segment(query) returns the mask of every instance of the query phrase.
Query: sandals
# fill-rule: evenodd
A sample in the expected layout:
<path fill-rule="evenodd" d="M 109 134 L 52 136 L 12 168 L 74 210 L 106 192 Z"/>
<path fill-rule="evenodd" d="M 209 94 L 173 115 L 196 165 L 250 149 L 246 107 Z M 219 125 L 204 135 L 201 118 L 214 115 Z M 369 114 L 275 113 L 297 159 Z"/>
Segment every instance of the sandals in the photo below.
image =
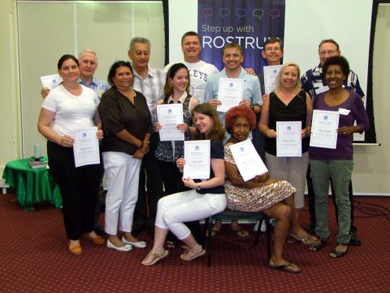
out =
<path fill-rule="evenodd" d="M 338 242 L 334 250 L 331 252 L 329 254 L 330 257 L 335 258 L 343 257 L 348 251 L 349 247 L 349 244 L 339 243 Z M 341 246 L 346 246 L 346 250 L 345 251 L 337 250 L 337 246 L 338 247 Z"/>
<path fill-rule="evenodd" d="M 212 228 L 211 231 L 211 233 L 210 233 L 212 237 L 218 235 L 221 231 L 222 230 L 218 230 L 214 228 Z M 208 229 L 206 232 L 206 236 L 210 236 L 209 233 Z"/>
<path fill-rule="evenodd" d="M 193 249 L 186 249 L 183 254 L 180 255 L 180 258 L 185 261 L 190 261 L 203 256 L 206 254 L 206 250 L 202 248 L 203 247 L 199 245 L 197 248 Z"/>
<path fill-rule="evenodd" d="M 315 244 L 317 242 L 317 238 L 309 234 L 306 234 L 306 236 L 302 238 L 300 238 L 293 234 L 289 234 L 288 237 L 287 242 L 291 244 L 296 243 L 301 243 L 305 245 L 311 246 Z"/>
<path fill-rule="evenodd" d="M 237 229 L 232 229 L 232 231 L 236 236 L 244 238 L 249 237 L 249 235 L 248 231 L 245 230 L 241 228 Z"/>
<path fill-rule="evenodd" d="M 154 264 L 168 256 L 169 253 L 168 250 L 164 250 L 160 253 L 158 253 L 151 251 L 150 251 L 146 257 L 142 262 L 142 265 L 146 266 L 150 266 L 154 265 Z M 150 259 L 148 262 L 147 259 L 150 258 Z"/>
<path fill-rule="evenodd" d="M 322 249 L 322 247 L 326 244 L 327 240 L 328 239 L 323 239 L 319 238 L 314 244 L 310 245 L 309 246 L 309 250 L 314 251 L 312 252 L 316 252 Z"/>
<path fill-rule="evenodd" d="M 169 249 L 174 249 L 176 247 L 176 243 L 173 241 L 166 241 L 166 247 Z"/>
<path fill-rule="evenodd" d="M 276 270 L 279 270 L 290 273 L 300 273 L 301 271 L 301 269 L 294 264 L 292 263 L 285 263 L 287 264 L 279 265 L 275 265 L 269 264 L 269 267 Z"/>

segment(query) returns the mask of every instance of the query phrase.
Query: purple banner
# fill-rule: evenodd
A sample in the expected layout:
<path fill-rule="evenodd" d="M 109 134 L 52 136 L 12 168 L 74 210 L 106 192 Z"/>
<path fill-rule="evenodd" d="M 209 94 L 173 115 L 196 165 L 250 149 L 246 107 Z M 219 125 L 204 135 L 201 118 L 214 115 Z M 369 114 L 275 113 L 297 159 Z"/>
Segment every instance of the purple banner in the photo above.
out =
<path fill-rule="evenodd" d="M 222 48 L 226 43 L 237 42 L 244 48 L 244 60 L 243 67 L 254 69 L 257 74 L 265 64 L 261 54 L 261 50 L 266 39 L 271 38 L 279 38 L 283 41 L 284 35 L 285 11 L 285 0 L 198 0 L 198 32 L 201 37 L 202 45 L 201 59 L 205 61 L 213 64 L 221 70 L 224 66 L 222 62 Z"/>

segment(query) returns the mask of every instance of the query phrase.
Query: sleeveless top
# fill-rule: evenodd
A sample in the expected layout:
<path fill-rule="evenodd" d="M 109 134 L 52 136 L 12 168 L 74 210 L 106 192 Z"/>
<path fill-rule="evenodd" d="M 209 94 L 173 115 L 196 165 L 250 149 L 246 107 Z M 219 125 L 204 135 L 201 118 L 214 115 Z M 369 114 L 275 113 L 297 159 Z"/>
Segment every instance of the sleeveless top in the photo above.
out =
<path fill-rule="evenodd" d="M 306 92 L 302 90 L 290 101 L 289 105 L 285 105 L 273 91 L 270 95 L 269 116 L 268 128 L 276 130 L 276 121 L 301 121 L 303 130 L 306 126 L 307 113 L 306 98 Z M 266 137 L 265 146 L 265 151 L 270 154 L 276 156 L 276 138 L 270 138 Z M 308 151 L 309 145 L 309 137 L 307 137 L 302 140 L 302 153 Z"/>
<path fill-rule="evenodd" d="M 179 158 L 184 156 L 184 141 L 159 141 L 156 149 L 154 154 L 157 159 L 161 161 L 168 162 L 175 162 Z M 193 123 L 191 114 L 189 110 L 189 105 L 191 98 L 189 94 L 185 99 L 183 103 L 183 122 L 187 124 L 188 126 L 192 126 Z M 186 132 L 185 135 L 185 140 L 191 140 L 191 132 Z"/>

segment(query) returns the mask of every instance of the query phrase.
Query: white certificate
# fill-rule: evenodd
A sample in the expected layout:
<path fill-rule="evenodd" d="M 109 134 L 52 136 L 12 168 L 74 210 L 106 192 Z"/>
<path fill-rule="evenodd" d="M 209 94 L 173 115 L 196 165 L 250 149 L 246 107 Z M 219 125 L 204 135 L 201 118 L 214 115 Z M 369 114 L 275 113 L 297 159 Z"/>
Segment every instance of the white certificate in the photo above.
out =
<path fill-rule="evenodd" d="M 50 89 L 50 90 L 54 88 L 59 85 L 62 81 L 62 78 L 58 75 L 60 74 L 52 74 L 54 75 L 42 76 L 40 77 L 43 87 L 46 87 Z"/>
<path fill-rule="evenodd" d="M 268 94 L 275 90 L 276 84 L 276 77 L 282 65 L 274 65 L 272 66 L 265 66 L 263 67 L 264 79 L 265 94 Z"/>
<path fill-rule="evenodd" d="M 74 132 L 74 142 L 73 146 L 74 154 L 75 166 L 78 167 L 95 164 L 100 164 L 99 147 L 98 139 L 96 135 L 97 131 L 97 127 L 92 127 Z"/>
<path fill-rule="evenodd" d="M 184 141 L 184 153 L 185 163 L 183 173 L 183 178 L 188 179 L 186 178 L 199 179 L 210 179 L 210 140 L 197 140 L 195 141 Z"/>
<path fill-rule="evenodd" d="M 183 108 L 182 104 L 171 104 L 157 105 L 157 118 L 159 122 L 162 126 L 159 131 L 160 141 L 184 141 L 184 133 L 176 127 L 177 125 L 183 123 Z"/>
<path fill-rule="evenodd" d="M 302 125 L 301 121 L 276 121 L 276 131 L 277 135 L 276 140 L 276 153 L 277 157 L 302 157 L 302 146 L 301 131 Z"/>
<path fill-rule="evenodd" d="M 338 133 L 337 132 L 339 121 L 339 112 L 334 111 L 330 111 L 314 110 L 313 112 L 312 125 L 312 132 L 310 140 L 310 146 L 315 147 L 325 148 L 332 149 L 336 149 Z"/>
<path fill-rule="evenodd" d="M 231 151 L 234 158 L 235 162 L 244 181 L 248 181 L 258 175 L 268 172 L 268 170 L 258 154 L 251 141 L 249 139 L 242 142 L 234 144 L 229 147 Z"/>
<path fill-rule="evenodd" d="M 222 104 L 217 106 L 217 111 L 222 112 L 227 112 L 231 108 L 239 105 L 240 101 L 242 100 L 243 94 L 243 90 L 244 82 L 242 79 L 234 78 L 220 78 L 219 82 L 218 99 Z"/>

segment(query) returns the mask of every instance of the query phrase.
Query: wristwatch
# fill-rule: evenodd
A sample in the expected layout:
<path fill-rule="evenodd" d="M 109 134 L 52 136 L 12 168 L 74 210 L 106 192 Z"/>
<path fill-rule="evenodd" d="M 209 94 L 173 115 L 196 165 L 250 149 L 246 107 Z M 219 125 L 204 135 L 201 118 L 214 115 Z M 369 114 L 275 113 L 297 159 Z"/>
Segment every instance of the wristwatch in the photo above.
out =
<path fill-rule="evenodd" d="M 200 181 L 197 185 L 196 191 L 197 189 L 198 191 L 201 190 L 201 185 Z"/>

